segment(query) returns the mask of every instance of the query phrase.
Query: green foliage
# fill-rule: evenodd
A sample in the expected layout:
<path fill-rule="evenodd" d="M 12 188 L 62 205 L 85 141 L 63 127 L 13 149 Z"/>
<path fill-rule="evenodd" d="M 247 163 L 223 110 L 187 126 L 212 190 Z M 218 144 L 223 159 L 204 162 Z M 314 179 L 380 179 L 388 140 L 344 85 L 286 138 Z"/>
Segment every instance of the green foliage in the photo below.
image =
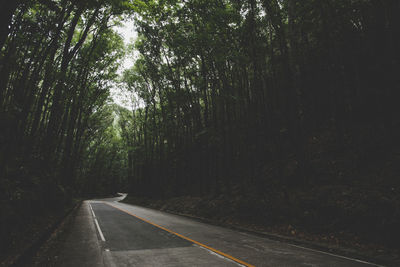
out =
<path fill-rule="evenodd" d="M 124 174 L 125 153 L 121 146 L 120 136 L 112 127 L 112 114 L 107 104 L 111 83 L 116 80 L 119 63 L 124 54 L 124 46 L 121 37 L 112 30 L 112 24 L 132 12 L 131 2 L 120 0 L 98 1 L 71 1 L 37 0 L 33 1 L 12 1 L 15 5 L 14 9 L 4 9 L 0 16 L 9 20 L 0 22 L 8 27 L 0 33 L 0 130 L 0 196 L 1 208 L 0 212 L 1 246 L 11 242 L 12 234 L 24 226 L 14 221 L 24 221 L 65 205 L 75 196 L 86 196 L 90 194 L 115 192 Z"/>
<path fill-rule="evenodd" d="M 256 188 L 260 193 L 267 187 L 279 184 L 281 188 L 302 184 L 314 184 L 322 181 L 315 163 L 314 143 L 319 133 L 329 132 L 336 140 L 334 147 L 353 147 L 361 162 L 368 162 L 367 148 L 376 144 L 383 150 L 396 142 L 399 131 L 398 74 L 400 67 L 398 1 L 337 0 L 319 1 L 270 0 L 223 0 L 219 1 L 199 0 L 92 0 L 88 1 L 52 0 L 21 1 L 11 1 L 10 8 L 0 11 L 0 116 L 2 124 L 0 132 L 0 197 L 10 206 L 23 195 L 29 196 L 20 203 L 57 199 L 63 203 L 74 194 L 86 195 L 111 193 L 121 187 L 140 195 L 155 197 L 230 193 L 238 189 Z M 117 69 L 126 52 L 121 37 L 111 29 L 129 16 L 135 19 L 138 37 L 132 48 L 140 53 L 133 67 L 118 77 Z M 109 103 L 109 88 L 118 81 L 132 98 L 132 107 L 130 111 Z M 272 164 L 273 175 L 259 175 L 266 164 Z M 338 174 L 331 181 L 344 183 L 345 178 Z"/>
<path fill-rule="evenodd" d="M 139 36 L 134 46 L 141 53 L 134 67 L 123 74 L 125 86 L 144 101 L 126 119 L 122 136 L 129 148 L 129 168 L 132 191 L 158 197 L 168 195 L 217 193 L 242 184 L 266 185 L 265 181 L 251 178 L 258 167 L 272 160 L 283 161 L 294 156 L 298 165 L 294 176 L 302 183 L 313 183 L 313 177 L 307 148 L 309 139 L 317 132 L 330 128 L 342 143 L 348 135 L 356 139 L 360 133 L 357 129 L 368 126 L 372 129 L 383 123 L 386 129 L 392 129 L 392 115 L 400 111 L 386 96 L 399 96 L 394 84 L 396 71 L 399 67 L 398 52 L 393 48 L 400 43 L 392 38 L 399 30 L 394 10 L 399 10 L 399 6 L 393 1 L 382 3 L 367 1 L 261 1 L 257 0 L 239 1 L 204 1 L 200 0 L 178 1 L 137 1 L 139 7 L 135 16 Z M 370 110 L 378 105 L 388 107 L 376 112 Z"/>

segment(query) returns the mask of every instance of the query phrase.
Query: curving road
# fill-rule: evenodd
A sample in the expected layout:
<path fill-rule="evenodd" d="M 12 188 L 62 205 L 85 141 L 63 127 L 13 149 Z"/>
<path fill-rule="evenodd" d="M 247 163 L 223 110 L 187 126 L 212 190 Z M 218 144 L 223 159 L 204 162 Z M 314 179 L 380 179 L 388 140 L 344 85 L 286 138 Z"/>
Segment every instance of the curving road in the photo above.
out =
<path fill-rule="evenodd" d="M 57 266 L 333 266 L 337 267 L 344 266 L 355 267 L 378 266 L 374 264 L 296 246 L 241 232 L 203 223 L 183 217 L 141 207 L 117 202 L 126 196 L 116 198 L 93 200 L 84 202 L 75 218 L 68 237 L 63 246 L 57 262 Z"/>

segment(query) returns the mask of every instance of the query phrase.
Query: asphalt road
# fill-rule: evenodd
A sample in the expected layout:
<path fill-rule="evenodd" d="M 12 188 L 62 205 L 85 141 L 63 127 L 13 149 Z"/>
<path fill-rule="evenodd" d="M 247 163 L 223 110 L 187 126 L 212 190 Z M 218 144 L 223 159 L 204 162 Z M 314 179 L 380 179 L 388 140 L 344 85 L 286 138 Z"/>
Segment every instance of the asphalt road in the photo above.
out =
<path fill-rule="evenodd" d="M 137 206 L 117 202 L 120 198 L 86 201 L 82 206 L 70 235 L 60 254 L 57 266 L 333 266 L 337 267 L 344 266 L 356 267 L 367 266 L 378 266 L 371 263 L 361 261 L 280 242 L 254 235 L 203 223 L 183 217 Z"/>

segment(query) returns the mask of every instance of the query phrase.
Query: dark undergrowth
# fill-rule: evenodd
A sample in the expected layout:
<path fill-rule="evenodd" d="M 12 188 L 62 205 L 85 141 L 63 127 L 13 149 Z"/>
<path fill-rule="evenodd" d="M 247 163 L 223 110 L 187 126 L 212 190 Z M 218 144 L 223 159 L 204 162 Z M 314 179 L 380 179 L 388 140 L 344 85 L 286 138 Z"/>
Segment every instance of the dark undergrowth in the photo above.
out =
<path fill-rule="evenodd" d="M 80 201 L 77 199 L 72 199 L 67 203 L 61 203 L 56 207 L 50 204 L 32 207 L 32 205 L 39 202 L 29 201 L 24 199 L 19 201 L 19 205 L 25 203 L 25 207 L 16 207 L 15 205 L 8 203 L 2 205 L 1 228 L 1 243 L 0 266 L 19 266 L 19 262 L 27 260 L 26 257 L 30 257 L 28 254 L 34 253 L 37 248 L 44 242 L 43 238 L 50 234 L 54 226 Z"/>

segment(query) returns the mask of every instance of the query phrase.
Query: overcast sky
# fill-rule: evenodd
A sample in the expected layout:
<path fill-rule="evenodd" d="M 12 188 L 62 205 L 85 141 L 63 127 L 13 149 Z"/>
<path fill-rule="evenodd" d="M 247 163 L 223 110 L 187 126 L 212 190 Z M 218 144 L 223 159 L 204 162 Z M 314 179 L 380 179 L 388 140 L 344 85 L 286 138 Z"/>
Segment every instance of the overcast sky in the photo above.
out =
<path fill-rule="evenodd" d="M 128 21 L 124 22 L 122 26 L 113 28 L 123 37 L 125 45 L 132 43 L 137 37 L 137 33 L 134 27 L 133 19 Z M 111 90 L 111 96 L 115 103 L 116 103 L 129 109 L 131 109 L 131 107 L 128 94 L 116 85 Z M 128 54 L 123 61 L 119 70 L 118 73 L 122 74 L 124 70 L 129 68 L 133 66 L 134 62 L 134 55 Z"/>

